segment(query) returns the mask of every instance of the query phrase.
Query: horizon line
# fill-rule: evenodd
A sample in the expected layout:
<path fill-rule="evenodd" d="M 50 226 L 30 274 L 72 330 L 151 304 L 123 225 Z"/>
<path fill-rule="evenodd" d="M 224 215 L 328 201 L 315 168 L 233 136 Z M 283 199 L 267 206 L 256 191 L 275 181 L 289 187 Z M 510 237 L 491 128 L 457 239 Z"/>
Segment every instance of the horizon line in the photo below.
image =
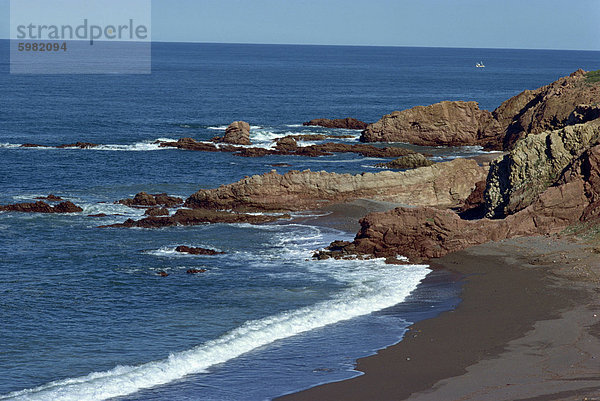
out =
<path fill-rule="evenodd" d="M 551 51 L 577 51 L 600 52 L 600 48 L 596 49 L 575 49 L 553 48 L 502 47 L 486 47 L 464 46 L 445 46 L 423 45 L 402 45 L 362 44 L 335 44 L 313 43 L 276 43 L 254 42 L 224 42 L 202 41 L 189 41 L 157 40 L 151 40 L 150 43 L 162 43 L 185 44 L 207 44 L 242 45 L 263 45 L 286 46 L 311 46 L 334 47 L 372 47 L 395 48 L 416 48 L 449 49 L 470 49 L 493 50 L 528 50 Z M 65 41 L 56 39 L 28 39 L 28 41 Z M 0 38 L 0 40 L 24 40 L 22 39 Z M 76 39 L 70 39 L 67 41 L 76 41 Z"/>

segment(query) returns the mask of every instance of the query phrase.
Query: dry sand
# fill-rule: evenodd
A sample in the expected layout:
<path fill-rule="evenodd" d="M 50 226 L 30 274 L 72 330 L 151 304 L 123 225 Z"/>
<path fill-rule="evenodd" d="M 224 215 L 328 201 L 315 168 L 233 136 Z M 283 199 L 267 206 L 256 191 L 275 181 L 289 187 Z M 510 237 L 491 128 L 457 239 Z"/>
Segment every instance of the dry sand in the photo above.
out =
<path fill-rule="evenodd" d="M 587 244 L 554 237 L 530 237 L 480 245 L 433 261 L 432 266 L 457 272 L 466 276 L 462 294 L 462 301 L 456 309 L 413 325 L 399 344 L 380 351 L 376 355 L 358 360 L 356 369 L 366 374 L 349 380 L 327 384 L 280 398 L 284 400 L 424 400 L 428 401 L 475 400 L 600 400 L 600 256 L 597 250 Z"/>

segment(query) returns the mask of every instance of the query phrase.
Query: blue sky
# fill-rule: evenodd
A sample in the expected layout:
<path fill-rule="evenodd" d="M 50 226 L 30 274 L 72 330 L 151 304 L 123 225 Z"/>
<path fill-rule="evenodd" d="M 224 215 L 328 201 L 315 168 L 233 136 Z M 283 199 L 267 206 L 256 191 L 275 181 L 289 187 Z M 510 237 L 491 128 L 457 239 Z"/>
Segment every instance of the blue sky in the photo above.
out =
<path fill-rule="evenodd" d="M 152 0 L 152 40 L 168 41 L 246 43 L 325 44 L 354 45 L 469 47 L 567 49 L 600 50 L 600 0 L 351 0 Z M 4 21 L 0 26 L 0 37 L 8 38 L 9 0 L 0 0 L 0 16 Z"/>

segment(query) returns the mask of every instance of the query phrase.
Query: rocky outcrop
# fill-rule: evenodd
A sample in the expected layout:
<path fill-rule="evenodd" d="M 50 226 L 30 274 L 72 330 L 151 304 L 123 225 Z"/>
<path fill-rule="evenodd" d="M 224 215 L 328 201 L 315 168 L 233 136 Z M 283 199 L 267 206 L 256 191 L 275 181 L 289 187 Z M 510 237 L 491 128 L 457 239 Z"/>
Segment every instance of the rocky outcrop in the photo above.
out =
<path fill-rule="evenodd" d="M 213 141 L 226 143 L 238 145 L 251 145 L 250 136 L 250 126 L 247 122 L 241 121 L 235 121 L 228 126 L 223 137 L 219 137 L 213 138 Z"/>
<path fill-rule="evenodd" d="M 512 150 L 502 158 L 491 163 L 485 194 L 486 208 L 486 216 L 493 218 L 500 218 L 518 212 L 533 203 L 541 193 L 551 186 L 555 184 L 563 172 L 573 161 L 581 156 L 587 149 L 600 143 L 600 120 L 596 120 L 583 124 L 579 124 L 552 131 L 529 135 L 517 142 Z"/>
<path fill-rule="evenodd" d="M 354 135 L 342 135 L 320 134 L 296 134 L 292 135 L 288 135 L 283 138 L 291 138 L 297 141 L 319 141 L 327 139 L 341 139 L 354 138 Z"/>
<path fill-rule="evenodd" d="M 228 185 L 223 185 L 215 189 L 203 189 L 190 196 L 185 203 L 186 207 L 222 210 L 253 211 L 286 210 L 303 210 L 322 206 L 326 204 L 364 198 L 414 205 L 423 205 L 449 207 L 460 205 L 474 189 L 475 183 L 485 178 L 486 170 L 474 161 L 465 159 L 458 159 L 451 161 L 402 172 L 387 171 L 376 173 L 365 173 L 356 175 L 306 171 L 291 171 L 283 175 L 273 172 L 262 175 L 256 175 Z"/>
<path fill-rule="evenodd" d="M 186 272 L 186 274 L 198 274 L 207 272 L 207 270 L 205 269 L 188 269 Z"/>
<path fill-rule="evenodd" d="M 538 134 L 545 131 L 559 129 L 569 125 L 590 121 L 600 116 L 600 84 L 588 80 L 586 71 L 578 70 L 569 76 L 561 78 L 546 86 L 533 90 L 526 90 L 502 103 L 493 113 L 479 109 L 476 102 L 443 102 L 428 106 L 419 106 L 403 111 L 396 111 L 381 118 L 378 122 L 371 124 L 363 131 L 361 142 L 406 142 L 418 145 L 444 145 L 448 146 L 471 145 L 480 145 L 487 149 L 510 150 L 518 140 L 530 134 Z"/>
<path fill-rule="evenodd" d="M 160 147 L 172 147 L 185 150 L 201 151 L 214 152 L 218 152 L 221 150 L 211 143 L 199 142 L 191 138 L 182 138 L 177 141 L 173 142 L 166 142 L 158 141 Z"/>
<path fill-rule="evenodd" d="M 452 101 L 445 101 L 428 106 L 419 106 L 403 111 L 396 111 L 381 118 L 378 122 L 368 125 L 359 139 L 363 142 L 405 142 L 417 145 L 430 146 L 444 145 L 445 146 L 484 145 L 500 133 L 500 127 L 495 123 L 491 112 L 479 109 L 477 102 Z"/>
<path fill-rule="evenodd" d="M 303 123 L 304 126 L 319 126 L 327 128 L 336 128 L 351 129 L 362 130 L 366 128 L 368 124 L 359 120 L 352 118 L 337 119 L 317 118 L 319 119 L 314 119 L 308 122 Z"/>
<path fill-rule="evenodd" d="M 169 215 L 169 211 L 167 208 L 163 207 L 151 207 L 145 211 L 144 215 L 149 216 L 167 216 Z"/>
<path fill-rule="evenodd" d="M 430 166 L 434 164 L 434 162 L 428 159 L 423 155 L 419 153 L 415 153 L 415 154 L 404 156 L 387 163 L 382 163 L 376 164 L 376 167 L 383 167 L 393 169 L 411 169 L 421 167 L 425 167 Z"/>
<path fill-rule="evenodd" d="M 298 146 L 296 140 L 293 138 L 289 137 L 285 137 L 278 140 L 277 141 L 276 145 L 276 149 L 282 151 L 291 151 L 296 150 Z"/>
<path fill-rule="evenodd" d="M 123 223 L 119 223 L 106 226 L 100 226 L 101 228 L 112 227 L 124 227 L 159 228 L 173 226 L 187 226 L 214 223 L 242 223 L 259 224 L 271 222 L 285 218 L 290 218 L 288 214 L 280 215 L 260 215 L 228 212 L 203 209 L 179 209 L 174 215 L 167 217 L 150 216 L 139 220 L 128 219 Z"/>
<path fill-rule="evenodd" d="M 181 253 L 185 253 L 195 255 L 212 255 L 223 254 L 226 252 L 215 251 L 215 250 L 198 247 L 180 246 L 176 247 L 175 251 Z"/>
<path fill-rule="evenodd" d="M 286 137 L 278 140 L 283 144 L 275 149 L 270 149 L 259 147 L 245 147 L 222 144 L 218 147 L 211 143 L 198 142 L 191 138 L 183 138 L 175 142 L 160 142 L 160 147 L 174 147 L 180 149 L 198 151 L 223 152 L 230 152 L 243 157 L 261 157 L 269 155 L 281 155 L 288 156 L 292 155 L 310 157 L 315 157 L 331 155 L 335 153 L 356 153 L 368 157 L 398 157 L 414 153 L 414 152 L 408 149 L 400 147 L 384 147 L 382 148 L 371 145 L 363 144 L 353 144 L 337 143 L 331 142 L 307 146 L 293 146 L 295 140 L 291 137 Z"/>
<path fill-rule="evenodd" d="M 580 69 L 569 76 L 561 78 L 550 84 L 535 90 L 527 90 L 505 102 L 494 111 L 494 116 L 505 133 L 502 144 L 505 149 L 510 149 L 517 140 L 529 134 L 537 134 L 545 131 L 558 129 L 567 126 L 573 122 L 580 123 L 586 122 L 588 118 L 595 119 L 594 114 L 581 114 L 581 106 L 597 104 L 600 100 L 600 85 L 586 81 L 586 72 Z M 571 115 L 575 113 L 579 114 L 579 118 Z"/>
<path fill-rule="evenodd" d="M 448 253 L 486 242 L 522 236 L 560 233 L 568 227 L 585 223 L 598 224 L 600 212 L 600 146 L 595 146 L 585 152 L 567 168 L 558 180 L 556 185 L 548 188 L 535 199 L 529 206 L 503 219 L 489 219 L 485 218 L 471 221 L 462 219 L 455 212 L 427 207 L 411 208 L 397 208 L 389 212 L 369 214 L 360 221 L 361 228 L 352 243 L 342 247 L 355 253 L 381 256 L 404 255 L 415 261 L 442 256 Z"/>
<path fill-rule="evenodd" d="M 183 200 L 182 198 L 170 196 L 165 193 L 155 194 L 149 194 L 145 192 L 140 192 L 133 197 L 135 198 L 131 198 L 120 200 L 114 203 L 122 204 L 128 206 L 134 207 L 138 206 L 142 207 L 157 206 L 174 207 L 179 206 L 183 204 Z"/>
<path fill-rule="evenodd" d="M 54 206 L 51 206 L 45 202 L 41 201 L 38 201 L 34 203 L 25 203 L 6 205 L 0 205 L 0 211 L 18 212 L 33 213 L 75 213 L 82 212 L 83 209 L 69 201 L 65 201 L 58 204 Z"/>
<path fill-rule="evenodd" d="M 475 184 L 475 188 L 471 194 L 467 198 L 462 206 L 458 210 L 462 219 L 473 219 L 480 218 L 484 217 L 486 209 L 485 208 L 485 197 L 486 181 L 482 180 Z"/>

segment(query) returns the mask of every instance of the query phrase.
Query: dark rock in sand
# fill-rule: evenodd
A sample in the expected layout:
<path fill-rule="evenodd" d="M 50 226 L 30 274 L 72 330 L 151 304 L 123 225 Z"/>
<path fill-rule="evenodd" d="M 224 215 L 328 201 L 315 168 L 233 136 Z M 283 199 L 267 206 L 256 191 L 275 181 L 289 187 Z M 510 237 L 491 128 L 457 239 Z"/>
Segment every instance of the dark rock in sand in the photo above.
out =
<path fill-rule="evenodd" d="M 394 169 L 411 169 L 421 167 L 425 167 L 430 166 L 434 164 L 434 162 L 428 159 L 424 155 L 417 153 L 405 156 L 404 156 L 390 162 L 376 164 L 377 167 L 384 167 Z"/>
<path fill-rule="evenodd" d="M 143 192 L 139 192 L 141 193 L 136 194 L 134 198 L 130 199 L 126 199 L 120 200 L 114 203 L 122 204 L 128 206 L 156 206 L 175 207 L 184 203 L 182 198 L 170 196 L 165 193 L 155 194 L 150 194 Z"/>
<path fill-rule="evenodd" d="M 61 197 L 53 195 L 54 194 L 49 194 L 48 196 L 44 197 L 37 197 L 36 199 L 49 201 L 54 202 L 62 201 L 63 200 Z"/>
<path fill-rule="evenodd" d="M 27 213 L 74 213 L 81 212 L 84 210 L 69 201 L 61 202 L 55 206 L 51 206 L 46 203 L 42 201 L 38 201 L 34 203 L 26 203 L 7 205 L 0 206 L 0 211 L 24 212 Z"/>
<path fill-rule="evenodd" d="M 175 250 L 176 252 L 185 253 L 196 255 L 212 255 L 223 254 L 226 252 L 215 251 L 215 250 L 198 247 L 178 246 Z"/>
<path fill-rule="evenodd" d="M 144 214 L 148 216 L 167 216 L 169 215 L 169 211 L 167 208 L 163 207 L 152 207 L 148 209 L 147 209 Z"/>
<path fill-rule="evenodd" d="M 366 128 L 368 124 L 359 120 L 352 118 L 337 119 L 317 118 L 319 119 L 314 119 L 308 122 L 303 123 L 304 126 L 319 126 L 327 128 L 333 128 L 354 129 L 361 130 Z"/>

